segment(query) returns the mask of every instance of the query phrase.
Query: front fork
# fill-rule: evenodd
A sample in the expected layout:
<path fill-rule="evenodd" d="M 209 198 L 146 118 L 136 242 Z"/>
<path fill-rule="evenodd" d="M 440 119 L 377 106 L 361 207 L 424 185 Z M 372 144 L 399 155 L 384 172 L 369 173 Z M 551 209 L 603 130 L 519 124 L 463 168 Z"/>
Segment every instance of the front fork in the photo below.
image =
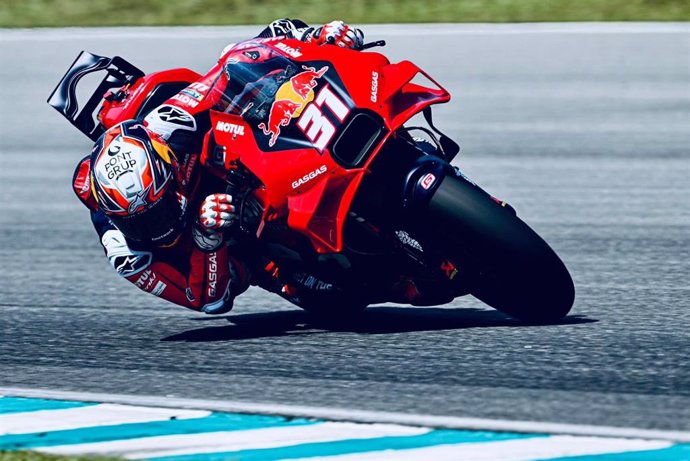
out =
<path fill-rule="evenodd" d="M 424 219 L 431 199 L 446 176 L 461 178 L 474 186 L 489 198 L 506 209 L 508 213 L 516 214 L 515 210 L 507 203 L 489 194 L 467 177 L 459 168 L 452 165 L 435 153 L 426 153 L 415 160 L 404 179 L 401 194 L 403 211 L 412 234 L 419 239 L 423 246 L 439 256 L 430 258 L 434 261 L 438 273 L 447 281 L 446 287 L 451 291 L 453 297 L 461 296 L 469 293 L 477 275 L 470 261 L 464 261 L 444 256 L 446 254 L 444 242 L 435 237 L 440 234 L 429 228 L 430 223 Z"/>
<path fill-rule="evenodd" d="M 516 216 L 516 210 L 508 203 L 487 193 L 462 172 L 458 167 L 452 165 L 438 156 L 433 154 L 427 154 L 418 158 L 407 175 L 403 183 L 402 192 L 402 208 L 413 213 L 426 209 L 431 199 L 445 177 L 451 175 L 463 179 L 476 187 L 498 204 Z"/>
<path fill-rule="evenodd" d="M 419 157 L 412 166 L 404 179 L 401 193 L 402 197 L 402 206 L 404 210 L 413 213 L 425 209 L 444 178 L 449 174 L 456 174 L 456 169 L 446 161 L 435 155 L 426 154 Z"/>

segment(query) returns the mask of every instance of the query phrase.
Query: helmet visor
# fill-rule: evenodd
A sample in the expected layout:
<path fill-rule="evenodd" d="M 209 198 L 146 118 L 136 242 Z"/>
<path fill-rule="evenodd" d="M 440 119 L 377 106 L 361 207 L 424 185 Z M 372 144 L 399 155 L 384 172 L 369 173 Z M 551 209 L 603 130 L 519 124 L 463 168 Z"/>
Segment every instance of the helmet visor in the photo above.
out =
<path fill-rule="evenodd" d="M 125 216 L 119 216 L 113 215 L 109 216 L 114 225 L 128 238 L 136 241 L 153 243 L 157 245 L 165 245 L 174 241 L 183 229 L 185 221 L 186 201 L 183 196 L 179 196 L 171 186 L 163 196 L 140 212 Z"/>

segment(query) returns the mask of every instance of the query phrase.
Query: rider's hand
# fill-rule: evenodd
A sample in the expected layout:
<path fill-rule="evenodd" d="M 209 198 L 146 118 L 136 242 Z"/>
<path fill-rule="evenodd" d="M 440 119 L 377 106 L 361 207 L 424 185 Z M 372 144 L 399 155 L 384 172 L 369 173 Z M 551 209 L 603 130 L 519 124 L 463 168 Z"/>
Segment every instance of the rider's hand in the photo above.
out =
<path fill-rule="evenodd" d="M 231 226 L 234 222 L 236 217 L 235 212 L 235 208 L 232 204 L 232 196 L 228 194 L 211 194 L 204 199 L 199 212 L 199 223 L 201 228 L 208 233 L 217 233 L 223 229 Z"/>
<path fill-rule="evenodd" d="M 339 20 L 336 20 L 322 26 L 313 31 L 308 38 L 307 41 L 315 43 L 319 45 L 330 44 L 345 48 L 350 48 L 358 51 L 363 46 L 364 40 L 364 33 L 358 28 L 352 27 Z"/>
<path fill-rule="evenodd" d="M 233 198 L 227 194 L 213 194 L 206 197 L 202 203 L 197 217 L 197 221 L 193 228 L 192 236 L 197 247 L 203 251 L 213 251 L 219 247 L 224 241 L 222 230 L 229 227 L 233 224 L 235 216 L 234 212 L 235 208 L 231 203 Z"/>

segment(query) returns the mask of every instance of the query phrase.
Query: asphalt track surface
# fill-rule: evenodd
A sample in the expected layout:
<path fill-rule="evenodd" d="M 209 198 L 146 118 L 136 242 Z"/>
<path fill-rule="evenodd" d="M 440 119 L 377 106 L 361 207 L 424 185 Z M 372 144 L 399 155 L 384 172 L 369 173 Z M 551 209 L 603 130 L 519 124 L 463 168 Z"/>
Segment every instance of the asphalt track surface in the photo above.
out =
<path fill-rule="evenodd" d="M 0 386 L 218 399 L 441 415 L 690 430 L 690 27 L 684 25 L 420 26 L 365 28 L 368 38 L 389 40 L 385 51 L 393 60 L 412 59 L 452 91 L 455 100 L 436 111 L 437 124 L 460 141 L 464 149 L 458 164 L 485 189 L 506 200 L 556 249 L 572 272 L 578 295 L 572 314 L 559 325 L 524 326 L 468 297 L 446 306 L 427 308 L 388 306 L 370 308 L 358 323 L 340 328 L 322 326 L 278 298 L 253 290 L 240 298 L 231 314 L 212 318 L 180 309 L 143 293 L 117 277 L 104 258 L 86 212 L 71 192 L 70 181 L 75 163 L 90 150 L 89 142 L 44 102 L 79 50 L 121 55 L 147 71 L 186 66 L 203 73 L 226 43 L 252 35 L 258 28 L 0 31 L 0 296 Z"/>

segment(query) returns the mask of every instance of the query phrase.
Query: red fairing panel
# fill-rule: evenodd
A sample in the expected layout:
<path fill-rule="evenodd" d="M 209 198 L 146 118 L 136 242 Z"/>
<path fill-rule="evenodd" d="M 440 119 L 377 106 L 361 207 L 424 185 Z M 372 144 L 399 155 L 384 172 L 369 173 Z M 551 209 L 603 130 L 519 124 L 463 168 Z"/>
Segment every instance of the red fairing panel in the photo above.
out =
<path fill-rule="evenodd" d="M 210 110 L 213 136 L 207 136 L 200 162 L 221 177 L 240 162 L 259 178 L 265 186 L 256 193 L 265 208 L 264 220 L 287 218 L 288 225 L 309 237 L 318 252 L 337 252 L 343 249 L 342 235 L 344 222 L 363 175 L 389 135 L 415 114 L 432 104 L 449 101 L 450 95 L 419 68 L 407 61 L 392 65 L 382 54 L 306 44 L 296 40 L 279 38 L 255 39 L 236 45 L 225 53 L 213 69 L 166 102 L 196 114 Z M 363 111 L 379 114 L 387 130 L 364 163 L 356 168 L 345 168 L 331 157 L 332 145 L 352 114 Z M 428 78 L 435 88 L 410 83 L 420 73 Z M 144 93 L 143 86 L 132 89 L 139 95 Z"/>
<path fill-rule="evenodd" d="M 110 94 L 107 94 L 98 117 L 103 125 L 107 129 L 123 121 L 135 118 L 140 108 L 145 102 L 155 88 L 164 83 L 176 82 L 189 83 L 196 81 L 201 77 L 200 74 L 185 68 L 181 68 L 152 73 L 145 76 L 135 82 L 131 87 L 127 86 L 120 89 L 123 93 L 123 98 L 119 101 L 112 99 Z"/>

